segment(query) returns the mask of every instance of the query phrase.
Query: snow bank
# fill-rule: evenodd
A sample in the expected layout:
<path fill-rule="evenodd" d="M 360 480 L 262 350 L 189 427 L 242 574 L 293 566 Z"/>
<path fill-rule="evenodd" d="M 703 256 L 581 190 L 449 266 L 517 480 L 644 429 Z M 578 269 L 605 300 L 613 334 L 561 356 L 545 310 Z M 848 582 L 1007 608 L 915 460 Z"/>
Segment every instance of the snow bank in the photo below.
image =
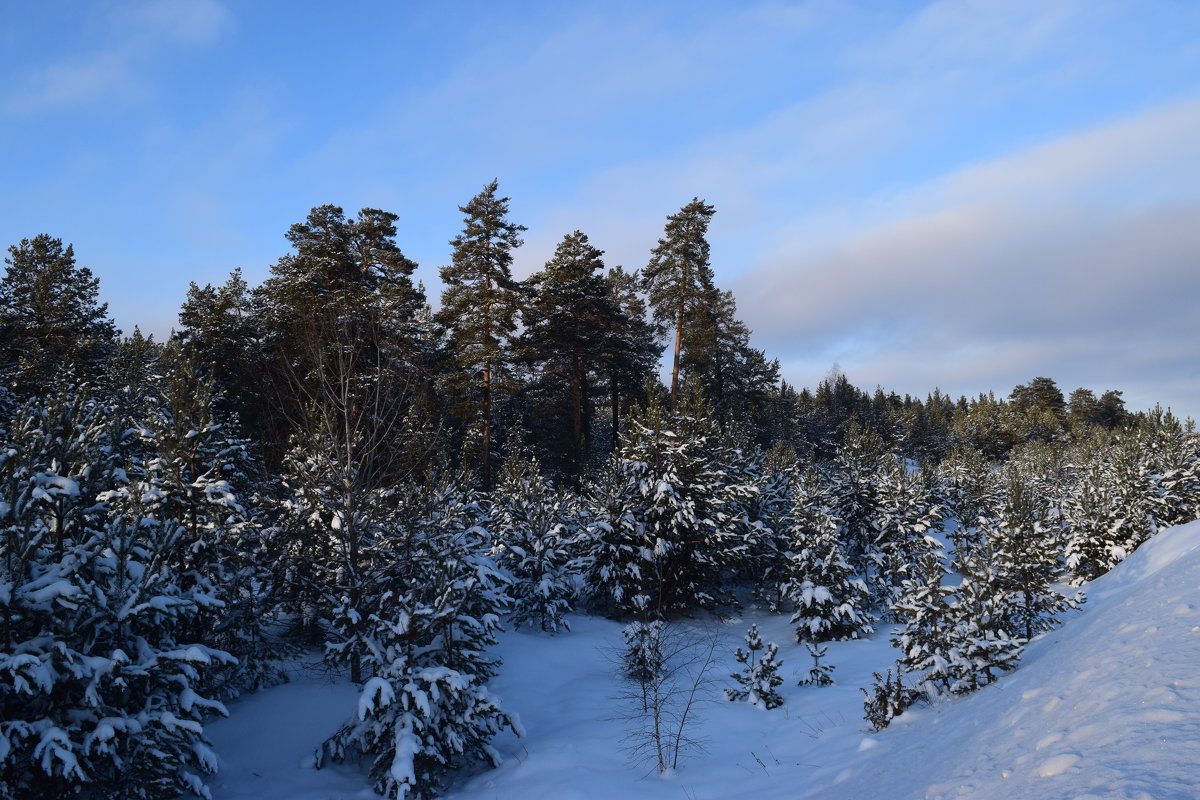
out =
<path fill-rule="evenodd" d="M 1030 800 L 1069 798 L 1196 798 L 1200 790 L 1200 521 L 1161 532 L 1112 572 L 1087 586 L 1089 601 L 1082 614 L 1030 644 L 1021 668 L 977 694 L 901 717 L 892 728 L 874 737 L 876 744 L 857 758 L 821 771 L 807 796 L 837 798 L 994 798 Z"/>

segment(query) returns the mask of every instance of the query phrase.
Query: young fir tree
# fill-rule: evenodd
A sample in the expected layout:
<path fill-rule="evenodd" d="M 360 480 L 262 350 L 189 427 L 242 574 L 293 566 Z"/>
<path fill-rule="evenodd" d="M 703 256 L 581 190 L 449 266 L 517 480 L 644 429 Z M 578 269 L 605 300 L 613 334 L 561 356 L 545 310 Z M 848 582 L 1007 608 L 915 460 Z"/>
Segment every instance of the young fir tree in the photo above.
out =
<path fill-rule="evenodd" d="M 878 498 L 875 523 L 876 537 L 873 548 L 877 574 L 875 584 L 877 603 L 888 608 L 900 591 L 904 578 L 913 572 L 925 553 L 931 548 L 941 548 L 940 543 L 931 535 L 942 530 L 943 513 L 917 475 L 910 473 L 906 461 L 897 458 L 885 460 L 880 471 Z"/>
<path fill-rule="evenodd" d="M 813 664 L 810 668 L 806 676 L 799 681 L 798 685 L 805 686 L 824 686 L 833 685 L 835 682 L 832 676 L 832 672 L 836 667 L 830 664 L 822 663 L 821 659 L 825 657 L 828 647 L 821 647 L 809 641 L 807 648 L 813 660 Z"/>
<path fill-rule="evenodd" d="M 63 246 L 62 240 L 41 234 L 9 247 L 5 274 L 0 283 L 0 375 L 9 374 L 12 388 L 20 395 L 41 393 L 44 382 L 67 371 L 82 379 L 97 379 L 101 374 L 118 332 L 107 314 L 107 305 L 98 303 L 98 280 L 87 267 L 77 267 L 72 244 Z"/>
<path fill-rule="evenodd" d="M 780 593 L 794 607 L 791 623 L 795 626 L 797 643 L 851 639 L 870 634 L 873 630 L 867 610 L 869 603 L 867 588 L 848 565 L 840 547 L 837 523 L 822 506 L 820 494 L 811 488 L 818 480 L 811 472 L 796 490 L 795 504 L 783 523 L 791 541 L 788 576 L 781 586 Z"/>
<path fill-rule="evenodd" d="M 731 484 L 724 465 L 715 460 L 713 444 L 719 433 L 695 392 L 689 392 L 679 414 L 669 414 L 654 397 L 639 419 L 631 421 L 631 431 L 609 471 L 609 507 L 597 522 L 603 525 L 591 554 L 590 590 L 615 615 L 636 614 L 660 618 L 695 608 L 716 609 L 736 602 L 724 577 L 744 554 L 745 545 L 738 535 L 733 501 L 741 489 Z"/>
<path fill-rule="evenodd" d="M 677 213 L 668 217 L 663 236 L 651 253 L 651 259 L 642 272 L 643 285 L 661 336 L 673 330 L 674 339 L 670 389 L 670 406 L 673 412 L 677 407 L 682 357 L 685 352 L 696 347 L 699 318 L 715 291 L 709 258 L 710 248 L 707 238 L 707 229 L 716 208 L 695 197 Z"/>
<path fill-rule="evenodd" d="M 899 650 L 898 669 L 918 676 L 926 696 L 935 695 L 947 690 L 953 679 L 948 672 L 952 646 L 950 631 L 956 623 L 950 607 L 954 589 L 942 584 L 948 572 L 943 553 L 931 547 L 923 555 L 912 575 L 902 583 L 902 590 L 892 603 L 891 612 L 899 624 L 891 643 Z"/>
<path fill-rule="evenodd" d="M 1003 611 L 1001 623 L 1010 636 L 1028 641 L 1038 634 L 1053 627 L 1058 615 L 1078 605 L 1078 600 L 1065 597 L 1052 587 L 1059 574 L 1059 554 L 1052 527 L 1045 523 L 1050 511 L 1017 472 L 1009 470 L 1005 494 L 998 516 L 984 523 L 984 535 L 991 549 L 996 570 L 995 585 L 990 588 L 994 597 L 1001 599 Z"/>
<path fill-rule="evenodd" d="M 499 757 L 489 741 L 507 727 L 523 735 L 516 718 L 505 712 L 484 685 L 496 672 L 499 662 L 488 655 L 506 603 L 502 577 L 484 551 L 491 535 L 478 524 L 483 512 L 452 486 L 433 491 L 407 489 L 395 503 L 396 513 L 379 548 L 391 568 L 378 574 L 363 619 L 355 622 L 355 634 L 366 643 L 362 665 L 366 677 L 355 714 L 317 750 L 317 766 L 359 755 L 368 759 L 375 790 L 388 797 L 431 798 L 444 789 L 447 776 L 455 769 L 480 761 L 498 765 Z"/>
<path fill-rule="evenodd" d="M 511 275 L 512 251 L 522 244 L 519 234 L 527 228 L 507 220 L 509 198 L 497 196 L 498 182 L 494 180 L 460 210 L 465 215 L 463 232 L 450 242 L 454 248 L 451 265 L 440 268 L 440 275 L 445 287 L 437 319 L 448 330 L 450 350 L 457 363 L 459 388 L 466 400 L 463 411 L 467 419 L 477 419 L 480 426 L 479 474 L 485 491 L 492 489 L 492 445 L 495 403 L 505 370 L 511 362 L 510 342 L 517 327 L 517 319 L 523 303 L 523 292 Z"/>
<path fill-rule="evenodd" d="M 745 701 L 757 707 L 769 710 L 782 706 L 785 699 L 776 691 L 783 681 L 777 670 L 784 663 L 777 659 L 778 646 L 773 643 L 764 643 L 759 634 L 756 625 L 752 625 L 745 636 L 746 649 L 738 648 L 735 653 L 735 660 L 745 668 L 730 675 L 738 683 L 737 688 L 725 688 L 726 699 L 732 702 Z"/>
<path fill-rule="evenodd" d="M 137 476 L 137 462 L 127 463 L 126 428 L 116 422 L 114 412 L 78 387 L 66 387 L 16 410 L 0 460 L 1 524 L 0 583 L 9 587 L 0 604 L 4 641 L 0 643 L 0 670 L 11 678 L 0 682 L 0 703 L 6 711 L 0 726 L 0 781 L 15 797 L 52 798 L 71 796 L 169 798 L 185 793 L 210 796 L 200 776 L 216 770 L 216 758 L 203 738 L 203 720 L 224 707 L 200 694 L 213 669 L 234 659 L 190 634 L 199 631 L 198 618 L 221 601 L 185 590 L 168 564 L 181 545 L 179 527 L 156 512 L 154 495 Z"/>
<path fill-rule="evenodd" d="M 946 633 L 947 647 L 946 662 L 941 670 L 945 675 L 941 682 L 927 679 L 929 683 L 956 694 L 969 693 L 995 681 L 1000 674 L 1015 669 L 1027 640 L 1012 631 L 1008 605 L 1004 596 L 1000 571 L 992 553 L 981 547 L 975 551 L 956 554 L 956 567 L 962 578 L 949 609 L 950 627 Z"/>
<path fill-rule="evenodd" d="M 579 513 L 576 498 L 558 490 L 541 476 L 538 461 L 509 457 L 501 471 L 497 489 L 492 498 L 491 527 L 494 538 L 493 554 L 498 566 L 512 577 L 507 589 L 512 600 L 511 619 L 516 626 L 533 625 L 548 633 L 571 629 L 565 615 L 573 608 L 578 589 L 576 579 L 581 568 L 574 552 L 577 547 Z"/>

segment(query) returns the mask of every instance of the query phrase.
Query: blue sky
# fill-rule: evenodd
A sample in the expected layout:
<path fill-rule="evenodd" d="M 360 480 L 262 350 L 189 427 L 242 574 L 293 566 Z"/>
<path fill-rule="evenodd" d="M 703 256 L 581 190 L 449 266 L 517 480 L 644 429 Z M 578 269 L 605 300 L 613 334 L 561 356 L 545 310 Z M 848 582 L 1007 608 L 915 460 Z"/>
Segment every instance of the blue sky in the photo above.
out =
<path fill-rule="evenodd" d="M 74 243 L 80 262 L 94 268 L 118 325 L 167 333 L 190 280 L 216 283 L 239 265 L 255 283 L 286 250 L 283 233 L 317 204 L 383 208 L 401 214 L 399 241 L 433 295 L 465 202 L 494 176 L 512 199 L 512 218 L 530 228 L 516 262 L 520 276 L 539 268 L 563 234 L 581 228 L 613 263 L 641 267 L 669 215 L 696 195 L 717 205 L 711 236 L 717 281 L 736 292 L 741 315 L 793 383 L 814 385 L 836 361 L 855 383 L 923 394 L 936 385 L 954 394 L 997 390 L 1047 374 L 1063 387 L 1122 388 L 1134 408 L 1160 400 L 1187 414 L 1200 415 L 1200 58 L 1200 6 L 1187 0 L 726 3 L 366 3 L 177 0 L 79 3 L 50 1 L 9 6 L 0 30 L 0 146 L 6 154 L 0 204 L 0 244 L 47 232 Z"/>

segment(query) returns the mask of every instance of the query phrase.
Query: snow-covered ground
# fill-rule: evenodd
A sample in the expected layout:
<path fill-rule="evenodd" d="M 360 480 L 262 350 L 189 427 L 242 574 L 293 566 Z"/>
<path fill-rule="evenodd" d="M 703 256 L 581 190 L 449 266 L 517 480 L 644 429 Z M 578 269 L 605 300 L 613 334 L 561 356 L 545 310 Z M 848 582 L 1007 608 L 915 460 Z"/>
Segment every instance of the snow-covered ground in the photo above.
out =
<path fill-rule="evenodd" d="M 554 637 L 522 632 L 504 634 L 499 650 L 505 666 L 491 687 L 525 725 L 525 739 L 507 735 L 494 742 L 506 759 L 502 767 L 462 778 L 447 796 L 462 800 L 635 797 L 640 798 L 997 798 L 1027 800 L 1070 798 L 1200 798 L 1200 521 L 1162 532 L 1114 571 L 1090 585 L 1084 610 L 1030 645 L 1019 669 L 974 695 L 913 709 L 880 733 L 869 732 L 862 718 L 862 688 L 895 659 L 885 629 L 869 640 L 830 644 L 826 660 L 836 666 L 833 687 L 800 687 L 795 684 L 811 663 L 805 648 L 793 644 L 786 616 L 750 615 L 717 627 L 725 652 L 716 672 L 719 687 L 731 685 L 732 653 L 753 621 L 765 640 L 779 643 L 786 705 L 770 712 L 718 699 L 702 708 L 695 730 L 706 742 L 704 750 L 686 753 L 677 771 L 660 779 L 649 765 L 631 764 L 622 744 L 626 727 L 614 698 L 620 691 L 608 653 L 621 641 L 619 624 L 584 616 L 572 617 L 573 632 Z M 212 723 L 208 731 L 222 760 L 222 772 L 211 780 L 214 800 L 326 800 L 374 797 L 363 774 L 349 765 L 313 770 L 311 752 L 355 706 L 354 688 L 305 671 L 295 682 L 258 693 L 232 706 L 232 717 Z"/>

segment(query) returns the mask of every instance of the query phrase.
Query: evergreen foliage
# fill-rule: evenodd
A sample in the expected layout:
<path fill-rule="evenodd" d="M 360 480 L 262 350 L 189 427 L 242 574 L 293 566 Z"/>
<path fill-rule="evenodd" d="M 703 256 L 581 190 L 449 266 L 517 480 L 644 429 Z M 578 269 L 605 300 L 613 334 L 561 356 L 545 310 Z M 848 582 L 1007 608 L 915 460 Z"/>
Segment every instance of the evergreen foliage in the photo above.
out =
<path fill-rule="evenodd" d="M 736 603 L 724 576 L 735 568 L 747 549 L 743 539 L 736 535 L 740 523 L 735 502 L 753 489 L 731 482 L 725 467 L 715 456 L 718 431 L 700 399 L 692 391 L 677 414 L 671 414 L 654 398 L 641 416 L 631 421 L 630 436 L 614 456 L 604 481 L 606 490 L 599 498 L 605 506 L 596 509 L 596 544 L 592 552 L 589 580 L 598 605 L 617 615 L 647 614 L 658 619 L 697 607 L 715 610 Z"/>
<path fill-rule="evenodd" d="M 51 798 L 79 795 L 166 799 L 187 792 L 208 798 L 201 776 L 216 769 L 216 758 L 203 738 L 203 719 L 224 710 L 220 703 L 201 694 L 213 670 L 235 658 L 204 643 L 200 621 L 223 601 L 187 585 L 169 564 L 182 545 L 182 529 L 158 508 L 156 493 L 141 480 L 123 428 L 113 424 L 115 415 L 84 387 L 62 385 L 46 398 L 34 398 L 17 409 L 0 450 L 0 522 L 3 526 L 0 605 L 4 639 L 0 646 L 0 705 L 6 710 L 0 728 L 0 782 L 14 797 Z"/>
<path fill-rule="evenodd" d="M 835 681 L 832 676 L 832 672 L 836 667 L 830 664 L 822 663 L 821 659 L 826 656 L 828 646 L 819 646 L 809 641 L 806 646 L 813 660 L 813 664 L 805 677 L 800 680 L 798 685 L 805 686 L 823 686 L 834 685 Z"/>
<path fill-rule="evenodd" d="M 777 659 L 778 647 L 775 643 L 764 643 L 759 634 L 756 625 L 752 625 L 745 636 L 746 649 L 738 648 L 735 653 L 735 660 L 745 668 L 731 675 L 738 687 L 725 689 L 726 699 L 732 702 L 745 701 L 757 707 L 770 710 L 783 705 L 784 700 L 777 690 L 784 680 L 777 672 L 783 662 Z"/>
<path fill-rule="evenodd" d="M 0 375 L 8 375 L 13 389 L 22 396 L 39 392 L 46 381 L 65 370 L 83 379 L 96 379 L 102 374 L 118 332 L 107 314 L 107 304 L 98 303 L 99 282 L 88 267 L 77 267 L 73 247 L 45 233 L 9 247 L 4 278 L 0 282 Z"/>
<path fill-rule="evenodd" d="M 370 774 L 376 790 L 387 797 L 426 798 L 439 794 L 450 771 L 475 761 L 498 765 L 499 757 L 489 741 L 507 727 L 522 735 L 517 719 L 505 712 L 483 684 L 496 673 L 498 662 L 489 656 L 506 602 L 503 578 L 485 552 L 491 534 L 477 524 L 482 511 L 452 486 L 430 496 L 417 492 L 401 499 L 377 548 L 385 564 L 360 607 L 339 609 L 334 625 L 342 640 L 330 644 L 330 655 L 344 659 L 352 637 L 361 643 L 364 681 L 356 713 L 317 750 L 317 766 L 361 754 L 370 760 Z"/>
<path fill-rule="evenodd" d="M 875 682 L 870 690 L 862 689 L 866 698 L 864 702 L 865 718 L 877 732 L 887 727 L 894 718 L 918 701 L 920 694 L 917 690 L 904 685 L 901 671 L 898 667 L 894 678 L 890 669 L 883 676 L 879 672 L 874 673 Z"/>
<path fill-rule="evenodd" d="M 494 180 L 460 210 L 465 215 L 463 232 L 451 242 L 454 250 L 451 264 L 441 268 L 440 275 L 445 286 L 436 320 L 448 330 L 448 345 L 459 370 L 451 375 L 453 387 L 462 397 L 460 412 L 465 419 L 477 420 L 481 427 L 479 470 L 484 491 L 492 489 L 492 450 L 495 401 L 502 389 L 504 374 L 512 359 L 509 345 L 516 330 L 518 315 L 524 303 L 524 292 L 511 275 L 512 251 L 522 244 L 520 234 L 526 228 L 507 220 L 509 198 L 497 196 L 499 183 Z"/>
<path fill-rule="evenodd" d="M 511 618 L 515 626 L 535 625 L 548 634 L 571 629 L 565 615 L 573 608 L 578 591 L 577 580 L 581 566 L 575 554 L 579 532 L 578 501 L 571 495 L 560 492 L 541 476 L 537 461 L 511 457 L 501 470 L 499 485 L 493 498 L 491 523 L 494 540 L 493 552 L 497 565 L 511 576 L 508 591 L 512 600 Z"/>
<path fill-rule="evenodd" d="M 676 410 L 681 373 L 681 362 L 687 353 L 698 360 L 705 343 L 699 323 L 716 296 L 709 258 L 710 252 L 706 231 L 716 208 L 696 197 L 675 214 L 668 217 L 663 236 L 652 251 L 650 261 L 642 272 L 643 287 L 660 335 L 673 331 L 674 339 L 670 389 L 670 408 Z"/>
<path fill-rule="evenodd" d="M 873 632 L 867 609 L 869 604 L 867 587 L 850 568 L 842 552 L 837 523 L 821 505 L 820 496 L 808 488 L 814 485 L 815 477 L 810 474 L 797 490 L 796 503 L 783 522 L 791 543 L 789 552 L 787 577 L 779 592 L 793 607 L 791 622 L 795 627 L 797 643 L 859 638 Z"/>

